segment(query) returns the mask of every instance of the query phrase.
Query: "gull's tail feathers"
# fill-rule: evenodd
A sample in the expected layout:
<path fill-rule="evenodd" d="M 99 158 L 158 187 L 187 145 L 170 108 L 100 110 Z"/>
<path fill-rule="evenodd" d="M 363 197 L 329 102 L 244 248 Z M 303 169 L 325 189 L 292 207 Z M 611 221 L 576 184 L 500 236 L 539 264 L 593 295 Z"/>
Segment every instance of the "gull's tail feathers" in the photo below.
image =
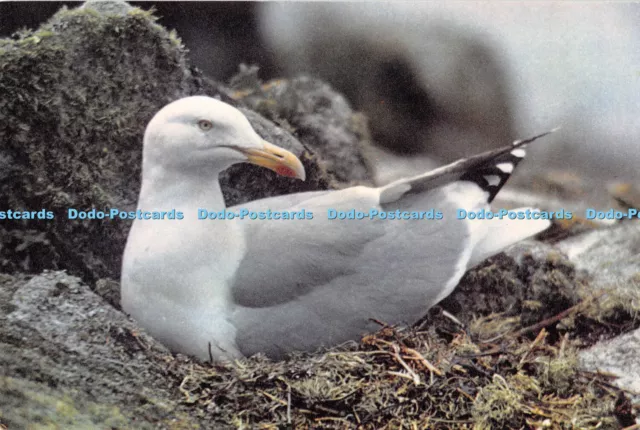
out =
<path fill-rule="evenodd" d="M 484 220 L 479 220 L 473 221 L 484 223 L 486 229 L 482 238 L 473 249 L 469 262 L 468 268 L 473 267 L 487 258 L 500 252 L 507 247 L 537 234 L 547 229 L 551 224 L 550 220 L 540 219 L 510 219 L 506 217 L 502 219 L 495 218 Z M 513 212 L 535 212 L 540 210 L 533 208 L 524 207 L 522 208 L 514 209 Z"/>

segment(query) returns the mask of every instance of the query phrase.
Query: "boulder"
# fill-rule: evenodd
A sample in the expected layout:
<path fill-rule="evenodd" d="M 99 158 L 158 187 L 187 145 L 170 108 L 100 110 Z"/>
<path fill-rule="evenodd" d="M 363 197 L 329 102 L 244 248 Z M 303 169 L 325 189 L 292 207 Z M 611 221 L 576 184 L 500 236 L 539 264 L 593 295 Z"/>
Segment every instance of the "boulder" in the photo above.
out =
<path fill-rule="evenodd" d="M 146 124 L 159 109 L 171 101 L 190 95 L 207 94 L 240 107 L 247 106 L 231 97 L 229 89 L 202 76 L 198 70 L 190 66 L 187 51 L 176 34 L 158 25 L 152 13 L 118 2 L 95 2 L 76 9 L 63 9 L 37 30 L 21 32 L 14 39 L 0 39 L 0 91 L 4 96 L 0 102 L 0 207 L 20 211 L 50 210 L 55 219 L 37 220 L 10 220 L 0 225 L 0 271 L 38 273 L 45 269 L 65 269 L 89 282 L 104 278 L 119 279 L 121 254 L 131 221 L 67 220 L 68 207 L 82 210 L 115 208 L 126 211 L 135 209 L 140 182 L 142 138 Z M 336 159 L 321 160 L 330 153 L 312 132 L 303 137 L 302 143 L 290 133 L 254 112 L 244 111 L 263 138 L 291 150 L 302 159 L 308 173 L 307 182 L 278 177 L 272 172 L 249 165 L 234 166 L 222 177 L 223 191 L 229 205 L 284 193 L 325 189 L 355 180 L 366 180 L 368 173 L 358 156 L 361 150 L 355 137 L 340 144 L 350 145 L 354 163 L 353 176 L 347 161 L 341 160 L 340 176 L 327 172 Z"/>

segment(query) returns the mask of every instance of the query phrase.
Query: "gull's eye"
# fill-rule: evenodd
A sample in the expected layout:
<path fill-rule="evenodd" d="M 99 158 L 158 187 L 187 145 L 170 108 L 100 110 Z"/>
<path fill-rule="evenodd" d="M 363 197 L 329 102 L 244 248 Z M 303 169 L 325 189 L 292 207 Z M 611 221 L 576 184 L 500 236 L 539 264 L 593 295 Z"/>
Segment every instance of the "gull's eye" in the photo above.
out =
<path fill-rule="evenodd" d="M 198 123 L 199 128 L 205 131 L 207 131 L 214 127 L 213 126 L 212 122 L 207 120 L 199 120 Z"/>

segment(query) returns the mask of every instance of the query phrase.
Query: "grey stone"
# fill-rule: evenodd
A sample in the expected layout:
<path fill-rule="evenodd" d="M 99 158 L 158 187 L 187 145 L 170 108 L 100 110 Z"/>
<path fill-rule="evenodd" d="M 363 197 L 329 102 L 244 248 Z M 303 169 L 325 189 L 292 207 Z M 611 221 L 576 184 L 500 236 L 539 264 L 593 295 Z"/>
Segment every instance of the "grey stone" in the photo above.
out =
<path fill-rule="evenodd" d="M 589 287 L 595 290 L 613 288 L 630 301 L 636 301 L 628 304 L 640 310 L 640 259 L 638 255 L 640 251 L 640 222 L 624 222 L 614 227 L 598 230 L 565 240 L 557 246 L 566 253 L 577 269 L 586 272 L 589 278 Z M 614 383 L 623 388 L 636 393 L 636 399 L 640 401 L 640 328 L 613 339 L 603 341 L 580 353 L 581 365 L 588 369 L 595 371 L 600 370 L 612 373 L 618 376 Z"/>
<path fill-rule="evenodd" d="M 633 221 L 620 223 L 612 228 L 596 230 L 564 241 L 558 244 L 559 250 L 565 253 L 575 265 L 577 269 L 586 271 L 590 278 L 590 287 L 594 289 L 613 287 L 623 289 L 632 289 L 638 291 L 640 284 L 640 223 Z"/>
<path fill-rule="evenodd" d="M 136 422 L 136 428 L 157 428 L 156 424 L 174 419 L 184 420 L 196 424 L 177 409 L 179 404 L 171 385 L 176 384 L 167 373 L 167 366 L 172 360 L 167 350 L 147 335 L 123 314 L 108 305 L 77 278 L 62 272 L 46 272 L 34 277 L 0 275 L 0 395 L 0 422 L 11 428 L 26 428 L 38 424 L 43 426 L 52 425 L 58 428 L 124 428 Z"/>
<path fill-rule="evenodd" d="M 612 373 L 618 377 L 614 382 L 618 386 L 630 391 L 635 392 L 635 396 L 636 401 L 640 401 L 640 329 L 634 331 L 604 342 L 598 344 L 580 353 L 580 362 L 583 367 L 595 371 L 602 371 Z"/>

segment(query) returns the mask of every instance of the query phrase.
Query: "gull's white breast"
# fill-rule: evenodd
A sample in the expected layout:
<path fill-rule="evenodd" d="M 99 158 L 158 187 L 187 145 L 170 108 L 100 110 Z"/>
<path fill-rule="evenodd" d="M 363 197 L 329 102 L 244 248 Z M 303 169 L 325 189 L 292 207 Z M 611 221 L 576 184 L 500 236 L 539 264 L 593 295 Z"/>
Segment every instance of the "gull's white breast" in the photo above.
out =
<path fill-rule="evenodd" d="M 185 220 L 135 220 L 129 236 L 123 259 L 121 299 L 123 309 L 141 324 L 154 337 L 173 350 L 197 356 L 202 359 L 208 359 L 211 352 L 213 359 L 232 356 L 241 356 L 235 344 L 235 329 L 228 319 L 231 303 L 229 291 L 229 281 L 235 272 L 244 253 L 244 242 L 238 225 L 232 221 L 221 221 L 199 220 L 192 214 L 185 214 Z"/>

